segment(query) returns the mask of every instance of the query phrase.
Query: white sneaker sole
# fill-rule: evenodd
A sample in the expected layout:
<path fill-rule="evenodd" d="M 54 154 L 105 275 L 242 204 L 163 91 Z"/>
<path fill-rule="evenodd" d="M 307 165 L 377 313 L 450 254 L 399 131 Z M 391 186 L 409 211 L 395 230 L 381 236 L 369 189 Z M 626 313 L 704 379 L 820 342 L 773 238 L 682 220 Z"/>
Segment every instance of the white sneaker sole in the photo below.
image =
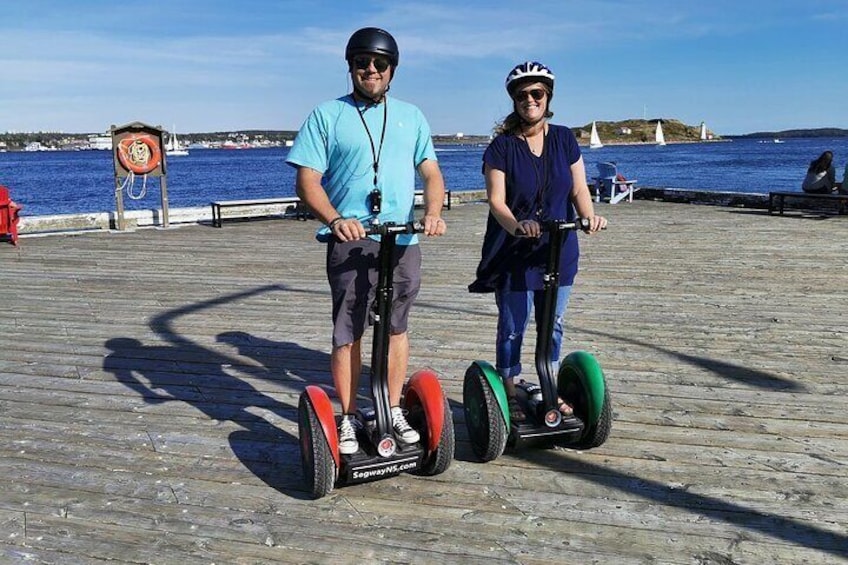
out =
<path fill-rule="evenodd" d="M 412 444 L 416 443 L 420 441 L 420 435 L 416 434 L 416 436 L 412 438 L 407 439 L 400 435 L 399 434 L 395 433 L 395 435 L 399 441 L 405 444 Z"/>
<path fill-rule="evenodd" d="M 339 453 L 346 455 L 350 455 L 356 453 L 359 449 L 358 444 L 351 446 L 347 446 L 339 445 Z"/>

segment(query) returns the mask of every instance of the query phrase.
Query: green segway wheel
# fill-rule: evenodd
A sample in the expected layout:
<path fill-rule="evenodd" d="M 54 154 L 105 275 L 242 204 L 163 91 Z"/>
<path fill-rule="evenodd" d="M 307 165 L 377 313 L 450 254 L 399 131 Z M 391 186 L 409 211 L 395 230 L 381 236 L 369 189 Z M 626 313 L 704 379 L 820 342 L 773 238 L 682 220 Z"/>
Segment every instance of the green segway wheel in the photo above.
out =
<path fill-rule="evenodd" d="M 463 387 L 463 402 L 466 424 L 473 451 L 480 460 L 485 462 L 494 460 L 505 451 L 510 423 L 506 394 L 500 377 L 491 365 L 482 361 L 476 361 L 470 365 L 465 375 Z"/>
<path fill-rule="evenodd" d="M 575 415 L 584 422 L 585 429 L 577 443 L 570 446 L 582 449 L 588 449 L 600 446 L 606 441 L 611 432 L 613 415 L 610 394 L 606 384 L 604 375 L 598 362 L 592 355 L 584 351 L 575 351 L 568 355 L 562 362 L 559 370 L 557 386 L 559 395 L 573 406 Z"/>

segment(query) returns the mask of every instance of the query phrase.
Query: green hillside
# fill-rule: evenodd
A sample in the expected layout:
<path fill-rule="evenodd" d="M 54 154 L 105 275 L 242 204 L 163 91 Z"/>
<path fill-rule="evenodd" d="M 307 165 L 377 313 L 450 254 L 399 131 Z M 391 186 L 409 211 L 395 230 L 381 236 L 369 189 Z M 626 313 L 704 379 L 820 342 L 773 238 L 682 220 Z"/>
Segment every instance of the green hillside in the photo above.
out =
<path fill-rule="evenodd" d="M 628 143 L 653 143 L 655 139 L 656 123 L 662 121 L 662 128 L 666 142 L 693 142 L 700 141 L 700 124 L 694 125 L 688 125 L 678 120 L 653 118 L 654 119 L 631 119 L 611 122 L 603 121 L 595 121 L 601 141 L 605 144 Z M 589 142 L 592 124 L 588 124 L 572 127 L 575 134 L 581 142 Z M 713 140 L 722 139 L 707 128 L 707 133 Z"/>

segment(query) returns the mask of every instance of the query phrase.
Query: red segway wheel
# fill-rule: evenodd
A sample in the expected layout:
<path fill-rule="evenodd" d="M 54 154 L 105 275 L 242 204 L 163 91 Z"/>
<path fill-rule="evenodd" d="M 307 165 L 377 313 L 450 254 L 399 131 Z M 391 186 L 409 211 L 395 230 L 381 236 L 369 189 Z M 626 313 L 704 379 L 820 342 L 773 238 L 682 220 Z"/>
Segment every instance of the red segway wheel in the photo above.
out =
<path fill-rule="evenodd" d="M 425 475 L 437 475 L 447 470 L 453 460 L 455 449 L 454 427 L 450 405 L 434 372 L 428 369 L 415 372 L 409 381 L 404 398 L 404 405 L 422 437 L 422 443 L 427 451 L 423 464 L 416 470 L 416 474 Z"/>
<path fill-rule="evenodd" d="M 302 465 L 304 480 L 309 491 L 314 498 L 320 498 L 330 493 L 335 483 L 339 468 L 338 437 L 332 407 L 326 393 L 318 387 L 310 385 L 300 396 L 298 408 L 298 422 Z"/>

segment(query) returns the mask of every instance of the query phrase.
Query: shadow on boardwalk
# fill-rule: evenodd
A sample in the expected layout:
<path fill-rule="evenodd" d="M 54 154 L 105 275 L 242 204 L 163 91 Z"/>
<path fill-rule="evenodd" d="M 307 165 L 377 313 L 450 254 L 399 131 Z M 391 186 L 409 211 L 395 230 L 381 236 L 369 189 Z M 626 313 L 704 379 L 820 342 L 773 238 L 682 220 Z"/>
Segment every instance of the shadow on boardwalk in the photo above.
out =
<path fill-rule="evenodd" d="M 0 466 L 7 483 L 0 500 L 0 561 L 147 563 L 422 562 L 506 564 L 566 561 L 576 563 L 846 563 L 848 513 L 845 354 L 844 293 L 848 280 L 844 262 L 848 225 L 842 218 L 813 223 L 712 207 L 642 201 L 626 206 L 604 206 L 611 227 L 602 237 L 581 239 L 581 273 L 569 317 L 569 345 L 596 352 L 611 385 L 615 421 L 609 442 L 585 453 L 564 449 L 511 451 L 486 465 L 472 462 L 461 403 L 463 373 L 472 359 L 490 359 L 495 322 L 493 302 L 465 291 L 478 259 L 486 208 L 460 205 L 449 212 L 450 232 L 425 252 L 426 279 L 415 312 L 414 366 L 433 364 L 450 398 L 458 439 L 457 458 L 445 474 L 425 478 L 408 475 L 338 489 L 319 501 L 307 500 L 301 483 L 296 418 L 297 397 L 307 382 L 328 387 L 329 299 L 312 228 L 288 221 L 234 223 L 221 230 L 197 228 L 27 238 L 0 258 L 5 315 L 0 318 Z"/>

